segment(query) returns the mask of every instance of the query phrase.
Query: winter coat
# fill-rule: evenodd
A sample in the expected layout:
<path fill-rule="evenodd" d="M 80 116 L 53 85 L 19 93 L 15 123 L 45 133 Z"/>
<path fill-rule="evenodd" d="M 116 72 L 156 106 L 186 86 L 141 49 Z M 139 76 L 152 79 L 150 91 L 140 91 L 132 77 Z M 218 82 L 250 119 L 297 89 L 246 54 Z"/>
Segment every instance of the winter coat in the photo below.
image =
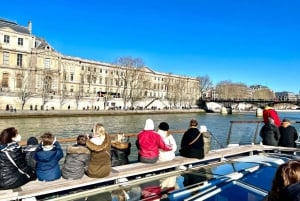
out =
<path fill-rule="evenodd" d="M 90 161 L 88 166 L 87 175 L 90 177 L 97 178 L 101 178 L 105 177 L 109 175 L 111 171 L 111 158 L 110 154 L 111 146 L 111 142 L 110 138 L 108 134 L 105 134 L 105 138 L 102 144 L 96 144 L 91 141 L 93 140 L 87 140 L 86 145 L 89 149 L 91 152 L 91 156 Z"/>
<path fill-rule="evenodd" d="M 274 108 L 270 107 L 266 107 L 263 111 L 263 120 L 265 124 L 271 123 L 269 122 L 269 118 L 272 118 L 273 119 L 276 126 L 279 127 L 281 124 L 280 118 L 279 118 L 278 114 Z"/>
<path fill-rule="evenodd" d="M 268 123 L 263 126 L 260 131 L 260 137 L 262 138 L 262 142 L 264 145 L 277 146 L 278 146 L 278 141 L 280 137 L 280 135 L 278 127 L 272 124 Z"/>
<path fill-rule="evenodd" d="M 19 187 L 25 184 L 31 180 L 30 178 L 18 171 L 18 169 L 10 160 L 7 156 L 5 152 L 7 152 L 11 157 L 18 167 L 25 173 L 30 174 L 30 171 L 26 163 L 24 153 L 23 155 L 22 150 L 18 143 L 14 142 L 13 142 L 6 145 L 0 145 L 0 190 L 11 189 Z"/>
<path fill-rule="evenodd" d="M 289 122 L 283 122 L 281 126 L 279 128 L 280 136 L 278 146 L 289 147 L 296 147 L 296 143 L 295 142 L 298 138 L 298 134 L 296 129 L 294 128 L 296 127 L 291 126 Z"/>
<path fill-rule="evenodd" d="M 159 161 L 166 161 L 173 160 L 175 157 L 175 153 L 177 149 L 177 145 L 175 140 L 172 134 L 168 135 L 167 131 L 159 130 L 158 129 L 158 133 L 162 138 L 165 144 L 171 147 L 173 149 L 169 151 L 165 151 L 161 149 L 159 149 Z"/>
<path fill-rule="evenodd" d="M 62 169 L 61 168 L 63 178 L 68 179 L 79 179 L 83 177 L 87 169 L 90 158 L 90 150 L 86 147 L 82 145 L 74 144 L 76 145 L 69 145 L 66 150 L 66 155 L 64 163 Z"/>
<path fill-rule="evenodd" d="M 25 158 L 27 165 L 30 169 L 30 172 L 31 170 L 33 176 L 35 177 L 31 179 L 36 179 L 36 160 L 34 158 L 35 153 L 39 145 L 29 145 L 25 147 L 24 146 L 23 151 L 25 155 Z"/>
<path fill-rule="evenodd" d="M 36 151 L 35 155 L 36 165 L 36 172 L 38 180 L 43 181 L 50 181 L 58 179 L 61 177 L 61 172 L 59 164 L 60 159 L 63 158 L 63 151 L 61 148 L 60 144 L 57 142 L 55 142 L 53 148 L 50 150 L 43 150 L 42 144 L 41 146 L 40 144 Z"/>
<path fill-rule="evenodd" d="M 140 157 L 151 160 L 152 159 L 158 159 L 159 153 L 159 149 L 161 149 L 165 151 L 171 151 L 172 149 L 171 147 L 165 144 L 161 136 L 156 132 L 152 130 L 142 130 L 137 136 L 136 147 L 137 145 L 138 151 L 139 157 Z"/>
<path fill-rule="evenodd" d="M 131 149 L 131 143 L 124 143 L 116 142 L 111 144 L 111 160 L 113 168 L 115 166 L 116 166 L 128 164 L 129 162 L 128 156 L 130 155 Z"/>
<path fill-rule="evenodd" d="M 194 141 L 200 133 L 200 132 L 197 127 L 192 127 L 188 129 L 184 134 L 181 141 L 181 148 L 179 151 L 181 156 L 187 157 L 190 158 L 196 158 L 200 159 L 204 158 L 204 143 L 203 134 L 201 134 L 199 138 L 192 144 L 189 144 Z"/>

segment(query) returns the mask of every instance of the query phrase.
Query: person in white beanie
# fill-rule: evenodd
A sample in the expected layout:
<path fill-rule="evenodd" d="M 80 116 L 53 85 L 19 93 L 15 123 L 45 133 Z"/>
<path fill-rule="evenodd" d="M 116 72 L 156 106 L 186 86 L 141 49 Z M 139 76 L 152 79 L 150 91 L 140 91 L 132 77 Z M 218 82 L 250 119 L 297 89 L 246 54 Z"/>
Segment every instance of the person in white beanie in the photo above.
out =
<path fill-rule="evenodd" d="M 164 122 L 161 122 L 158 127 L 158 133 L 162 138 L 165 143 L 166 144 L 172 147 L 172 150 L 170 151 L 165 151 L 161 149 L 159 149 L 159 161 L 166 161 L 173 160 L 175 157 L 175 153 L 177 149 L 177 145 L 175 140 L 173 136 L 173 135 L 168 132 L 169 128 L 169 127 L 168 123 Z"/>
<path fill-rule="evenodd" d="M 154 131 L 154 123 L 152 119 L 147 119 L 145 123 L 145 127 L 144 128 L 137 136 L 136 144 L 138 151 L 138 161 L 146 163 L 153 163 L 157 162 L 159 155 L 159 149 L 161 149 L 165 151 L 171 151 L 173 147 L 166 145 L 161 137 L 158 133 Z"/>

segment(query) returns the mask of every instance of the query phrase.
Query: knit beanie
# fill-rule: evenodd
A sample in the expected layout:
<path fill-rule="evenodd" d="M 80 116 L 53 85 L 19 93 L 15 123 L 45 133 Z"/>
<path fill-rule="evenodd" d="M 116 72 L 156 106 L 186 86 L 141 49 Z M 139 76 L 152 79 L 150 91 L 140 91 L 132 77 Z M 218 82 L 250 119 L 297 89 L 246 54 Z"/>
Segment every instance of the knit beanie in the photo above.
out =
<path fill-rule="evenodd" d="M 154 123 L 152 119 L 147 119 L 145 125 L 144 130 L 154 130 Z"/>
<path fill-rule="evenodd" d="M 164 122 L 161 122 L 158 127 L 160 130 L 167 131 L 169 130 L 169 126 L 168 123 Z"/>
<path fill-rule="evenodd" d="M 27 141 L 27 145 L 37 145 L 38 143 L 38 141 L 36 137 L 30 137 Z"/>

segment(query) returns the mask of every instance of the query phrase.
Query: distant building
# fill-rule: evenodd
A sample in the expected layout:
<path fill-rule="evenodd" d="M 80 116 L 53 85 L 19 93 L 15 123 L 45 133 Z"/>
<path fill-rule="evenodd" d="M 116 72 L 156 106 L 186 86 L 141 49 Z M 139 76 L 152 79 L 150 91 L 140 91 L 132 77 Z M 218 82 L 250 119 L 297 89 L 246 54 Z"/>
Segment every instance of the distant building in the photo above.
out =
<path fill-rule="evenodd" d="M 280 101 L 296 101 L 298 99 L 297 95 L 291 92 L 284 91 L 282 92 L 276 92 L 275 95 L 276 99 Z"/>
<path fill-rule="evenodd" d="M 122 108 L 128 107 L 141 100 L 145 100 L 141 107 L 149 106 L 150 103 L 158 99 L 164 102 L 164 107 L 196 105 L 196 100 L 200 97 L 199 80 L 195 78 L 164 73 L 156 72 L 145 66 L 140 66 L 139 68 L 122 66 L 63 55 L 55 50 L 47 41 L 32 34 L 32 24 L 30 21 L 26 27 L 11 21 L 0 19 L 0 96 L 13 97 L 13 104 L 24 104 L 24 109 L 32 108 L 32 105 L 38 105 L 45 109 L 46 107 L 53 108 L 66 108 L 70 105 L 74 108 L 80 109 L 84 107 L 106 109 L 112 106 Z M 1 101 L 0 109 L 4 107 L 5 101 Z"/>

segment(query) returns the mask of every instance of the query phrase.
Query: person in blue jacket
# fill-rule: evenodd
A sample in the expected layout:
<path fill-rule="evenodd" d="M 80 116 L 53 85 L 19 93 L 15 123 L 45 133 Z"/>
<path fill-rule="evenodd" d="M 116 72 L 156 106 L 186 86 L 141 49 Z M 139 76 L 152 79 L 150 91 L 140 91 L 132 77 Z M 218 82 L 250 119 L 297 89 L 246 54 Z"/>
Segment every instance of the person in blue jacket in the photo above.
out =
<path fill-rule="evenodd" d="M 41 137 L 41 142 L 38 147 L 35 154 L 36 166 L 36 173 L 38 180 L 43 181 L 52 181 L 61 178 L 61 171 L 60 167 L 59 162 L 63 157 L 63 151 L 60 145 L 56 140 L 56 137 L 52 134 L 49 132 L 45 132 Z"/>

